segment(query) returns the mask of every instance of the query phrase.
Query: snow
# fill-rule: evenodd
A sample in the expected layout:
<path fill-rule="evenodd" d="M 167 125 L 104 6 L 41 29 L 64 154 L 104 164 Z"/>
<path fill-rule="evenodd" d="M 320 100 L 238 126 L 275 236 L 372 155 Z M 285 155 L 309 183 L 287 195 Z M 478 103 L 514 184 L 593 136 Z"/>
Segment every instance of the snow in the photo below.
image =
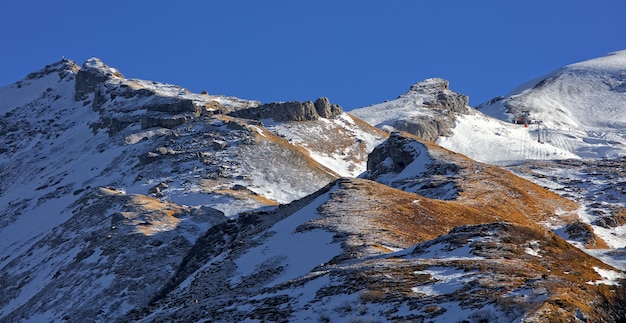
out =
<path fill-rule="evenodd" d="M 539 241 L 534 240 L 527 243 L 530 245 L 524 248 L 525 253 L 536 257 L 540 257 L 541 259 L 542 255 L 540 253 L 540 247 Z"/>
<path fill-rule="evenodd" d="M 597 267 L 594 266 L 593 268 L 602 278 L 602 280 L 598 280 L 594 282 L 590 281 L 586 283 L 588 284 L 597 285 L 601 284 L 608 285 L 615 285 L 619 284 L 618 279 L 622 279 L 626 278 L 626 274 L 618 272 L 617 271 L 604 269 Z"/>
<path fill-rule="evenodd" d="M 367 154 L 383 141 L 384 137 L 372 131 L 367 131 L 357 126 L 351 115 L 343 113 L 332 119 L 321 118 L 315 121 L 304 122 L 276 122 L 270 119 L 261 120 L 265 128 L 289 141 L 306 149 L 311 157 L 317 162 L 343 177 L 357 177 L 367 169 Z M 339 139 L 349 138 L 352 144 L 342 149 L 333 149 Z M 320 143 L 319 138 L 323 138 L 325 140 Z"/>
<path fill-rule="evenodd" d="M 423 259 L 433 259 L 449 261 L 460 260 L 481 260 L 485 258 L 479 256 L 475 256 L 472 252 L 472 250 L 468 243 L 463 245 L 459 247 L 454 247 L 450 245 L 439 244 L 435 244 L 431 246 L 424 250 L 420 250 L 421 252 L 413 256 L 414 258 Z"/>
<path fill-rule="evenodd" d="M 417 275 L 429 275 L 431 280 L 435 282 L 417 286 L 412 288 L 413 292 L 424 294 L 431 296 L 435 296 L 451 294 L 462 288 L 467 283 L 475 279 L 476 271 L 472 272 L 468 272 L 461 269 L 446 267 L 436 267 L 436 266 L 428 269 L 414 272 Z"/>
<path fill-rule="evenodd" d="M 98 113 L 73 98 L 74 82 L 61 82 L 58 74 L 52 73 L 35 79 L 28 79 L 0 89 L 0 114 L 11 112 L 17 117 L 33 123 L 27 140 L 19 141 L 15 154 L 0 154 L 1 171 L 8 176 L 0 185 L 0 201 L 10 212 L 0 210 L 0 267 L 11 277 L 24 273 L 23 283 L 0 309 L 0 317 L 32 301 L 49 284 L 57 269 L 65 267 L 85 246 L 64 247 L 62 254 L 55 254 L 46 247 L 26 255 L 39 242 L 82 210 L 73 204 L 87 187 L 118 185 L 120 194 L 146 193 L 148 187 L 162 180 L 171 183 L 163 200 L 194 206 L 210 206 L 221 210 L 228 216 L 235 216 L 243 210 L 257 209 L 266 205 L 205 191 L 217 188 L 188 183 L 172 173 L 194 179 L 205 164 L 165 165 L 160 174 L 143 181 L 136 181 L 136 153 L 145 151 L 147 139 L 157 139 L 168 134 L 168 130 L 129 128 L 122 142 L 115 142 L 102 130 L 95 133 L 88 125 L 99 118 Z M 531 159 L 540 160 L 582 158 L 620 157 L 626 155 L 626 118 L 621 111 L 625 109 L 626 50 L 598 59 L 571 65 L 547 76 L 546 86 L 534 88 L 539 82 L 527 85 L 503 100 L 457 117 L 452 136 L 440 138 L 437 142 L 447 148 L 480 161 L 507 166 Z M 318 309 L 307 304 L 317 302 L 317 291 L 332 284 L 332 277 L 326 272 L 310 272 L 317 266 L 325 263 L 342 252 L 340 244 L 333 242 L 333 233 L 318 229 L 302 231 L 302 225 L 319 217 L 317 209 L 328 200 L 335 188 L 310 204 L 276 224 L 264 235 L 257 238 L 258 245 L 235 260 L 236 269 L 230 281 L 233 286 L 266 271 L 273 274 L 266 285 L 270 287 L 304 277 L 303 284 L 276 293 L 286 293 L 296 298 L 295 303 L 306 307 L 297 313 L 296 320 L 318 319 Z M 349 159 L 356 154 L 367 154 L 384 139 L 377 134 L 360 129 L 351 115 L 343 114 L 334 119 L 322 119 L 306 132 L 294 124 L 265 121 L 268 130 L 304 147 L 313 159 L 341 176 L 357 176 L 365 170 L 366 158 Z M 310 187 L 289 182 L 281 174 L 249 166 L 240 170 L 255 180 L 237 182 L 264 196 L 280 202 L 288 202 L 311 193 Z M 354 111 L 383 128 L 398 119 L 428 113 L 416 108 L 428 98 L 416 94 Z M 412 287 L 413 292 L 435 297 L 454 293 L 470 281 L 475 273 L 448 267 L 434 266 L 414 273 L 428 275 L 432 280 L 426 284 Z M 178 86 L 148 81 L 116 79 L 129 85 L 150 89 L 159 95 L 190 99 L 197 103 L 218 102 L 226 106 L 244 107 L 259 103 L 235 98 L 194 94 Z M 430 262 L 485 259 L 473 254 L 469 245 L 431 244 L 418 254 L 412 248 L 400 250 L 389 247 L 394 253 Z M 490 305 L 480 310 L 464 308 L 457 302 L 439 303 L 447 311 L 433 320 L 439 322 L 487 317 L 496 321 L 508 321 Z M 96 295 L 118 281 L 112 269 L 93 272 L 84 283 L 69 282 L 84 289 L 80 293 Z M 542 120 L 543 124 L 527 127 L 511 124 L 505 111 L 505 103 L 536 107 L 533 115 Z M 418 157 L 399 174 L 390 174 L 389 182 L 418 177 L 432 161 L 425 148 L 415 143 L 411 148 L 420 153 Z M 307 136 L 325 137 L 332 145 L 331 131 L 340 131 L 355 143 L 332 151 L 316 148 Z M 626 248 L 626 226 L 609 229 L 593 226 L 595 232 L 613 248 Z M 626 256 L 618 250 L 586 251 L 620 269 L 626 268 Z M 358 293 L 321 300 L 328 309 L 359 303 Z M 603 279 L 588 284 L 614 284 L 625 275 L 617 271 L 593 267 Z M 103 249 L 97 246 L 80 264 L 91 268 L 102 263 Z M 135 115 L 133 100 L 118 97 L 107 103 Z M 28 317 L 32 321 L 52 321 L 58 319 L 58 313 L 43 310 Z M 212 223 L 195 224 L 196 233 L 181 233 L 190 243 Z M 542 257 L 537 241 L 532 241 L 523 249 L 528 255 Z M 118 71 L 107 67 L 98 60 L 89 60 L 85 67 L 103 69 L 114 75 Z M 389 304 L 369 304 L 370 317 L 378 315 L 388 308 Z M 545 178 L 537 182 L 554 190 L 566 190 L 562 186 Z M 585 185 L 606 187 L 612 179 L 601 181 L 584 178 Z M 583 221 L 591 224 L 595 218 L 582 207 L 578 214 Z M 226 149 L 224 160 L 234 162 L 239 152 Z M 205 264 L 201 269 L 226 258 L 228 253 L 223 253 Z M 547 174 L 575 175 L 569 170 L 547 170 Z M 128 299 L 123 299 L 120 311 L 125 312 L 133 308 Z M 34 122 L 49 121 L 60 126 L 47 128 Z M 192 276 L 178 288 L 192 286 Z M 226 140 L 226 147 L 237 147 L 237 142 Z M 408 315 L 411 311 L 407 305 L 398 311 Z M 194 222 L 188 217 L 181 217 L 181 224 Z M 270 156 L 275 152 L 267 145 L 265 153 Z M 58 299 L 48 299 L 52 303 L 67 304 Z M 115 208 L 106 209 L 107 215 L 117 212 Z M 530 291 L 520 289 L 519 295 L 526 296 Z M 333 312 L 332 318 L 347 319 Z M 260 133 L 265 133 L 262 127 L 253 127 Z M 100 225 L 107 226 L 107 217 Z M 88 142 L 76 139 L 91 138 Z"/>
<path fill-rule="evenodd" d="M 458 116 L 453 136 L 443 137 L 436 142 L 447 148 L 483 162 L 498 164 L 508 164 L 530 159 L 542 160 L 576 158 L 613 158 L 626 155 L 626 133 L 623 129 L 626 124 L 626 74 L 626 51 L 620 51 L 604 57 L 570 65 L 517 89 L 507 97 L 494 103 L 482 105 L 479 113 L 474 112 L 467 115 Z M 537 120 L 541 120 L 541 124 L 532 124 L 527 128 L 509 122 L 513 115 L 505 112 L 506 106 L 513 107 L 520 111 L 524 109 L 531 111 L 531 117 Z"/>
<path fill-rule="evenodd" d="M 45 92 L 47 88 L 56 87 L 60 79 L 58 74 L 54 73 L 55 74 L 50 74 L 34 80 L 23 80 L 18 87 L 18 84 L 13 84 L 0 88 L 0 114 L 4 115 L 6 113 L 16 108 L 21 107 L 32 101 L 33 98 L 41 95 Z"/>
<path fill-rule="evenodd" d="M 351 110 L 350 113 L 355 116 L 366 121 L 375 126 L 382 129 L 386 126 L 391 126 L 395 121 L 417 115 L 431 115 L 430 111 L 418 108 L 431 96 L 426 94 L 421 95 L 417 94 L 410 96 L 404 96 L 390 101 L 361 108 Z"/>
<path fill-rule="evenodd" d="M 317 208 L 327 201 L 331 193 L 336 190 L 336 185 L 331 191 L 318 197 L 314 201 L 292 215 L 276 224 L 268 231 L 274 234 L 236 260 L 237 270 L 234 276 L 231 280 L 231 284 L 236 284 L 269 265 L 271 269 L 281 266 L 285 269 L 268 286 L 272 286 L 305 275 L 315 267 L 328 261 L 341 252 L 341 246 L 333 241 L 333 233 L 318 229 L 297 232 L 298 227 L 318 217 Z"/>
<path fill-rule="evenodd" d="M 507 165 L 519 163 L 525 160 L 543 160 L 581 158 L 576 153 L 584 144 L 580 138 L 572 134 L 551 129 L 539 128 L 535 125 L 531 125 L 527 128 L 522 125 L 517 125 L 492 118 L 474 110 L 469 115 L 458 115 L 452 135 L 448 137 L 441 137 L 436 141 L 439 145 L 450 150 L 461 153 L 475 160 L 498 165 Z M 541 143 L 537 136 L 540 131 Z"/>

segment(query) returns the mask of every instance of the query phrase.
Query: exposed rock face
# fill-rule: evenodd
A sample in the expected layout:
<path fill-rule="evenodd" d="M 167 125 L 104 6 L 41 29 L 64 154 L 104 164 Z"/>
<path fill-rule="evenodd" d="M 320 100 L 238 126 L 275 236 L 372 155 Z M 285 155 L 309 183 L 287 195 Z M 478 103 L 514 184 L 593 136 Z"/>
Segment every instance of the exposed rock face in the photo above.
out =
<path fill-rule="evenodd" d="M 435 140 L 440 136 L 446 136 L 450 135 L 456 113 L 464 114 L 468 112 L 467 108 L 469 100 L 467 96 L 449 90 L 449 81 L 438 78 L 432 78 L 413 84 L 408 92 L 400 96 L 400 98 L 419 98 L 423 100 L 423 106 L 431 112 L 423 115 L 415 115 L 395 121 L 392 126 L 397 130 L 405 131 L 418 136 L 423 139 L 431 141 Z"/>
<path fill-rule="evenodd" d="M 141 118 L 141 125 L 142 129 L 153 127 L 161 127 L 170 129 L 186 123 L 193 119 L 200 116 L 202 109 L 194 104 L 192 100 L 162 97 L 156 97 L 156 100 L 145 106 L 148 112 Z"/>
<path fill-rule="evenodd" d="M 121 78 L 125 77 L 117 70 L 106 65 L 99 58 L 90 58 L 84 63 L 82 68 L 77 72 L 75 87 L 75 99 L 78 101 L 84 99 L 86 94 L 95 92 L 97 86 L 114 77 Z"/>
<path fill-rule="evenodd" d="M 384 143 L 376 147 L 369 155 L 367 163 L 368 178 L 372 179 L 389 172 L 398 173 L 415 160 L 425 149 L 421 150 L 412 149 L 409 143 L 413 143 L 418 144 L 415 140 L 409 139 L 403 136 L 398 132 L 394 132 Z"/>
<path fill-rule="evenodd" d="M 75 62 L 67 59 L 62 59 L 61 61 L 45 66 L 42 70 L 28 74 L 26 78 L 28 80 L 37 79 L 46 75 L 53 73 L 59 73 L 60 79 L 64 79 L 68 76 L 78 72 L 80 68 Z"/>
<path fill-rule="evenodd" d="M 439 78 L 432 78 L 413 84 L 406 93 L 400 95 L 397 99 L 367 107 L 352 110 L 350 113 L 372 124 L 389 132 L 396 130 L 408 132 L 428 141 L 434 141 L 440 136 L 449 136 L 457 114 L 469 114 L 468 105 L 469 100 L 467 96 L 449 90 L 449 82 Z"/>
<path fill-rule="evenodd" d="M 440 136 L 446 136 L 451 134 L 451 130 L 453 126 L 454 114 L 448 114 L 444 115 L 429 116 L 423 115 L 417 115 L 398 120 L 393 123 L 393 126 L 396 130 L 403 131 L 413 134 L 425 140 L 434 141 Z"/>
<path fill-rule="evenodd" d="M 329 100 L 324 97 L 317 99 L 314 104 L 316 110 L 319 116 L 323 118 L 331 118 L 342 113 L 342 108 L 338 105 L 334 104 L 330 104 Z"/>
<path fill-rule="evenodd" d="M 413 84 L 410 88 L 409 92 L 402 96 L 409 96 L 413 94 L 425 94 L 432 95 L 433 99 L 424 101 L 424 103 L 427 107 L 438 108 L 443 108 L 443 109 L 458 113 L 467 113 L 467 107 L 469 100 L 467 96 L 449 90 L 449 82 L 446 80 L 438 78 L 432 78 Z"/>
<path fill-rule="evenodd" d="M 331 118 L 340 114 L 344 111 L 339 105 L 334 104 L 330 104 L 327 98 L 319 98 L 313 103 L 312 101 L 300 102 L 296 101 L 284 102 L 277 102 L 260 105 L 260 106 L 234 112 L 230 114 L 236 117 L 251 119 L 272 119 L 276 121 L 307 121 L 316 120 L 320 118 Z"/>

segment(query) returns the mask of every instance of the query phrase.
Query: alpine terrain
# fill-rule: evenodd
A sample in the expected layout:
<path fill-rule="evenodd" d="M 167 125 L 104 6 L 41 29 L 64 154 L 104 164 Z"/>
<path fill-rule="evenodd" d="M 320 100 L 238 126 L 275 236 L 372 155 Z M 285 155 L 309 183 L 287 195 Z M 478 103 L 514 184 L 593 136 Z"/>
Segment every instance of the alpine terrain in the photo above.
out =
<path fill-rule="evenodd" d="M 79 65 L 63 58 L 0 90 L 0 322 L 599 322 L 626 322 L 626 82 L 626 50 L 565 67 L 473 108 L 468 105 L 468 96 L 452 91 L 448 81 L 434 77 L 414 84 L 397 98 L 347 112 L 324 97 L 302 102 L 262 102 L 201 92 L 196 94 L 175 85 L 130 78 L 94 57 Z"/>

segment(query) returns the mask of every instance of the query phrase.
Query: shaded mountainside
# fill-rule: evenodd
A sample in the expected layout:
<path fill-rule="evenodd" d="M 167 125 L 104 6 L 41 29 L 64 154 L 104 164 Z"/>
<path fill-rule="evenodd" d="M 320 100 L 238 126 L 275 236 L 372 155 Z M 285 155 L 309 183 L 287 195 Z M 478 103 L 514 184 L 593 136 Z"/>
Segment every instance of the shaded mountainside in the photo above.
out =
<path fill-rule="evenodd" d="M 311 321 L 556 322 L 625 320 L 624 262 L 617 261 L 620 245 L 610 235 L 625 224 L 618 200 L 607 198 L 582 181 L 558 188 L 568 174 L 555 175 L 554 164 L 527 164 L 505 170 L 446 149 L 431 141 L 444 136 L 455 137 L 466 118 L 486 117 L 467 106 L 467 97 L 449 90 L 446 80 L 432 79 L 417 83 L 398 99 L 348 114 L 324 97 L 314 101 L 262 103 L 233 97 L 193 93 L 174 85 L 125 77 L 121 72 L 92 57 L 80 67 L 67 59 L 53 64 L 0 91 L 0 206 L 0 261 L 0 321 L 94 321 L 121 322 L 224 321 Z M 609 180 L 611 164 L 589 164 L 576 170 Z M 601 225 L 613 228 L 609 233 L 597 231 Z M 604 189 L 618 197 L 622 191 Z M 603 218 L 588 217 L 594 211 Z"/>

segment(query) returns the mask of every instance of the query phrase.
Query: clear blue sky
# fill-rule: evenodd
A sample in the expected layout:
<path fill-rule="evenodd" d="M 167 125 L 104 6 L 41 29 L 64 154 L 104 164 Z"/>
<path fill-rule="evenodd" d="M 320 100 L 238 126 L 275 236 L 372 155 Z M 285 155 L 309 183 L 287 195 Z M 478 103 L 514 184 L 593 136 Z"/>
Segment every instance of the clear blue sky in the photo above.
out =
<path fill-rule="evenodd" d="M 618 0 L 434 1 L 367 1 L 316 0 L 252 1 L 229 0 L 215 1 L 95 1 L 1 0 L 0 5 L 0 87 L 10 84 L 64 56 L 81 64 L 89 57 L 96 56 L 128 77 L 178 84 L 194 92 L 205 90 L 212 94 L 222 94 L 263 101 L 313 100 L 323 95 L 348 110 L 392 99 L 405 92 L 411 84 L 430 77 L 441 77 L 449 80 L 451 89 L 470 96 L 470 105 L 476 105 L 498 95 L 504 95 L 519 85 L 566 65 L 626 48 L 626 1 Z"/>

